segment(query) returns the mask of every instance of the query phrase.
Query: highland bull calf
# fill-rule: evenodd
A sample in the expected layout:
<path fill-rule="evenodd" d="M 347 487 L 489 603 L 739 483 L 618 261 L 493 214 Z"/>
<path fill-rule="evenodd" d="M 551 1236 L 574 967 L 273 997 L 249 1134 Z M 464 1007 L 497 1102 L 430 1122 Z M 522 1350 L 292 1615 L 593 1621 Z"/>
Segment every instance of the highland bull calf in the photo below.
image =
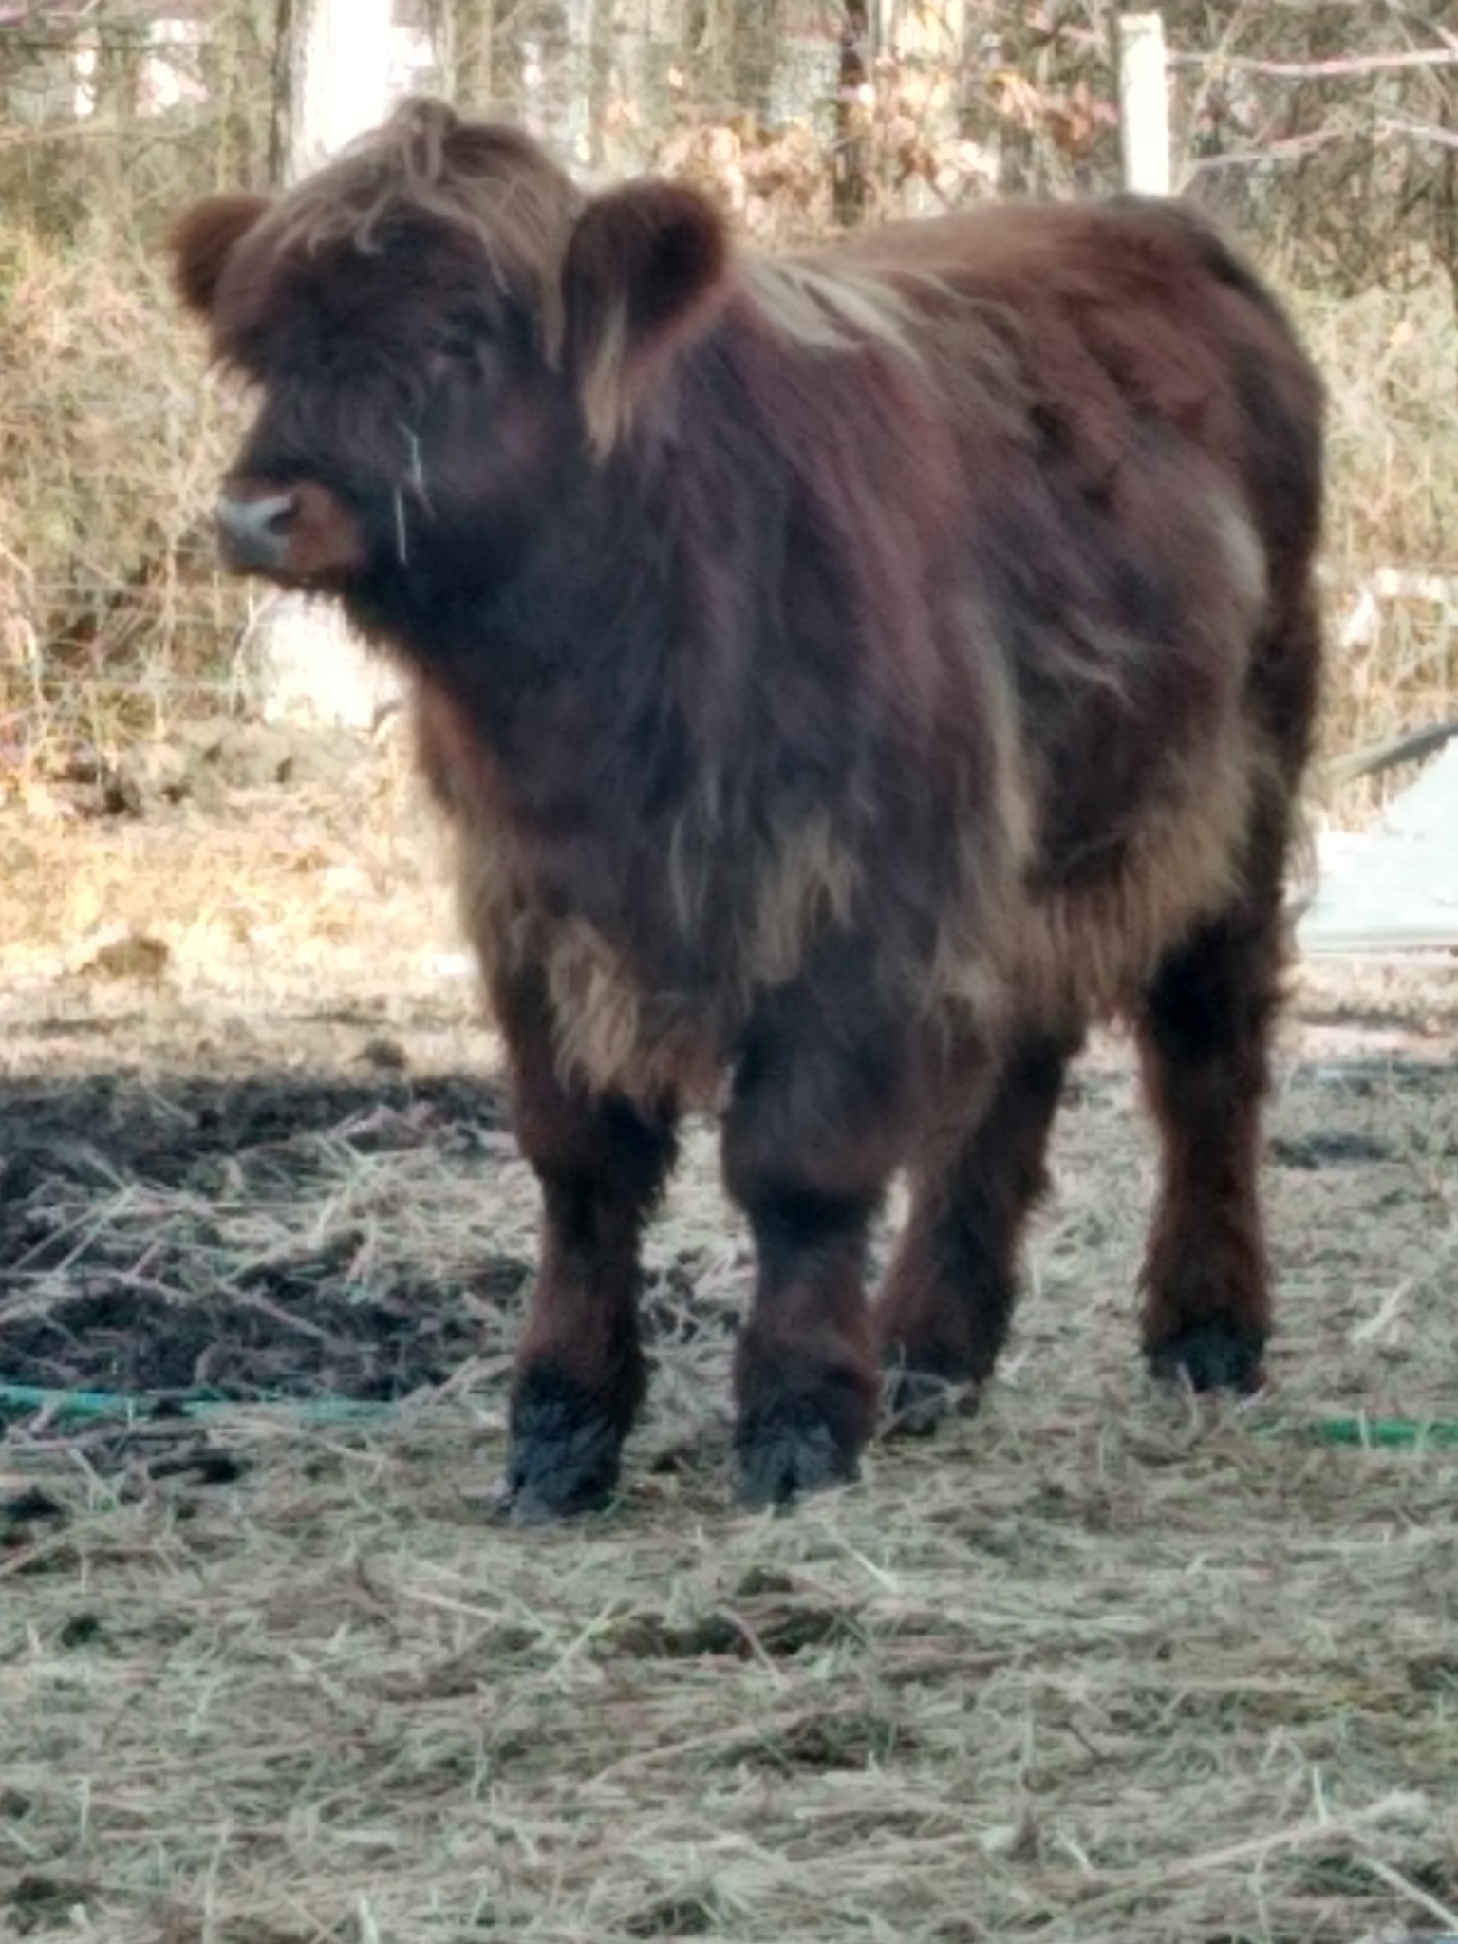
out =
<path fill-rule="evenodd" d="M 233 569 L 338 598 L 354 625 L 411 672 L 424 772 L 456 836 L 463 913 L 509 1055 L 517 1136 L 541 1183 L 541 1268 L 513 1380 L 510 1473 L 520 1519 L 553 1518 L 607 1497 L 646 1382 L 636 1314 L 642 1235 L 674 1159 L 678 1116 L 717 1105 L 725 1186 L 753 1227 L 758 1281 L 736 1354 L 736 1446 L 742 1502 L 759 1506 L 854 1476 L 877 1413 L 882 1368 L 906 1418 L 989 1377 L 1010 1322 L 1019 1248 L 1067 1064 L 1096 1020 L 1131 1022 L 1161 1143 L 1160 1189 L 1143 1274 L 1143 1349 L 1155 1371 L 1201 1389 L 1256 1387 L 1271 1316 L 1258 1187 L 1262 1099 L 1284 961 L 1283 889 L 1317 700 L 1320 650 L 1313 568 L 1323 483 L 1320 384 L 1274 299 L 1197 214 L 1173 201 L 986 207 L 775 259 L 735 248 L 714 205 L 689 186 L 649 178 L 588 196 L 527 135 L 418 100 L 284 196 L 212 196 L 182 214 L 169 243 L 177 286 L 223 361 L 257 387 L 258 414 L 216 508 L 223 556 Z M 877 1301 L 867 1303 L 868 1233 L 892 1175 L 908 1171 L 910 1216 Z"/>

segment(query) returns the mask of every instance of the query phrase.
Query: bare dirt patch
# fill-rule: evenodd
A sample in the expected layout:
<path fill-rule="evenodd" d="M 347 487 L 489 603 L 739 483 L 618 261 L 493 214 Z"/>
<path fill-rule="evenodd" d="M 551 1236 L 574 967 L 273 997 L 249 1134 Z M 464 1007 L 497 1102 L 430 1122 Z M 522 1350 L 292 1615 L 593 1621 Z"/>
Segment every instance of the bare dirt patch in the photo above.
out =
<path fill-rule="evenodd" d="M 261 777 L 99 812 L 68 797 L 0 820 L 3 1110 L 0 1161 L 0 1936 L 89 1936 L 110 1944 L 681 1937 L 769 1940 L 1372 1940 L 1455 1928 L 1458 1697 L 1454 1298 L 1458 981 L 1452 962 L 1306 974 L 1271 1117 L 1268 1182 L 1283 1306 L 1268 1395 L 1248 1412 L 1195 1410 L 1146 1386 L 1135 1357 L 1132 1289 L 1153 1158 L 1121 1046 L 1098 1046 L 1071 1085 L 1012 1352 L 981 1415 L 926 1442 L 877 1449 L 861 1487 L 775 1521 L 729 1512 L 725 1436 L 729 1348 L 750 1272 L 744 1237 L 717 1190 L 711 1129 L 697 1126 L 651 1249 L 652 1402 L 614 1512 L 568 1531 L 522 1534 L 499 1525 L 490 1489 L 503 1454 L 505 1379 L 532 1259 L 535 1215 L 426 842 L 390 756 L 364 750 L 323 779 Z"/>

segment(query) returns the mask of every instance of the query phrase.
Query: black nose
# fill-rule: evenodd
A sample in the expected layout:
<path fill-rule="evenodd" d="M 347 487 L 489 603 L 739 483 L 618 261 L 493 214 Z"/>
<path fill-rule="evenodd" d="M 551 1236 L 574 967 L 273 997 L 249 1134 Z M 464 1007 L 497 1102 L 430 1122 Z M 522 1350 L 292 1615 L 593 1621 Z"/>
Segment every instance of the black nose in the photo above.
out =
<path fill-rule="evenodd" d="M 237 498 L 226 495 L 219 498 L 215 510 L 222 550 L 226 559 L 237 568 L 269 569 L 281 566 L 286 559 L 293 504 L 291 494 L 279 493 L 261 497 Z"/>

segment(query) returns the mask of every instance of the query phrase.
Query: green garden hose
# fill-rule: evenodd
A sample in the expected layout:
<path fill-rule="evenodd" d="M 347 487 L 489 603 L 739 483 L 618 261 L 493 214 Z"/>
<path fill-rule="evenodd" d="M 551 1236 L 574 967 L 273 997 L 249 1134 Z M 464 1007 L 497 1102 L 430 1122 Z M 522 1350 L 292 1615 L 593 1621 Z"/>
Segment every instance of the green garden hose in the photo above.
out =
<path fill-rule="evenodd" d="M 43 1411 L 56 1420 L 122 1418 L 134 1420 L 175 1415 L 193 1419 L 212 1419 L 248 1406 L 237 1400 L 201 1397 L 180 1399 L 172 1395 L 135 1395 L 93 1390 L 69 1391 L 0 1382 L 0 1415 L 16 1411 Z M 1323 1444 L 1388 1451 L 1420 1448 L 1458 1449 L 1458 1420 L 1350 1416 L 1255 1425 L 1258 1436 L 1305 1436 Z M 277 1397 L 249 1400 L 260 1407 L 281 1410 L 307 1423 L 380 1422 L 399 1409 L 394 1403 L 332 1398 L 306 1400 Z"/>

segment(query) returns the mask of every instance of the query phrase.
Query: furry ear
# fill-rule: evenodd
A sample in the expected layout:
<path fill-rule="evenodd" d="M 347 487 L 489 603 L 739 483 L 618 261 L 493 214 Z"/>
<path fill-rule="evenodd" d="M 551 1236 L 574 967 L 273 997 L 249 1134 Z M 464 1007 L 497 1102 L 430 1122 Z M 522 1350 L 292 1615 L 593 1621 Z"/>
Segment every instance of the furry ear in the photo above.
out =
<path fill-rule="evenodd" d="M 219 283 L 236 244 L 270 206 L 268 198 L 260 195 L 235 194 L 209 196 L 188 207 L 170 228 L 163 247 L 171 260 L 173 285 L 184 307 L 204 320 L 210 316 Z"/>
<path fill-rule="evenodd" d="M 589 201 L 573 231 L 564 271 L 565 352 L 567 368 L 579 389 L 591 443 L 600 454 L 609 450 L 626 427 L 657 374 L 683 345 L 710 326 L 727 295 L 730 245 L 724 221 L 709 199 L 691 187 L 667 181 L 644 179 Z"/>

